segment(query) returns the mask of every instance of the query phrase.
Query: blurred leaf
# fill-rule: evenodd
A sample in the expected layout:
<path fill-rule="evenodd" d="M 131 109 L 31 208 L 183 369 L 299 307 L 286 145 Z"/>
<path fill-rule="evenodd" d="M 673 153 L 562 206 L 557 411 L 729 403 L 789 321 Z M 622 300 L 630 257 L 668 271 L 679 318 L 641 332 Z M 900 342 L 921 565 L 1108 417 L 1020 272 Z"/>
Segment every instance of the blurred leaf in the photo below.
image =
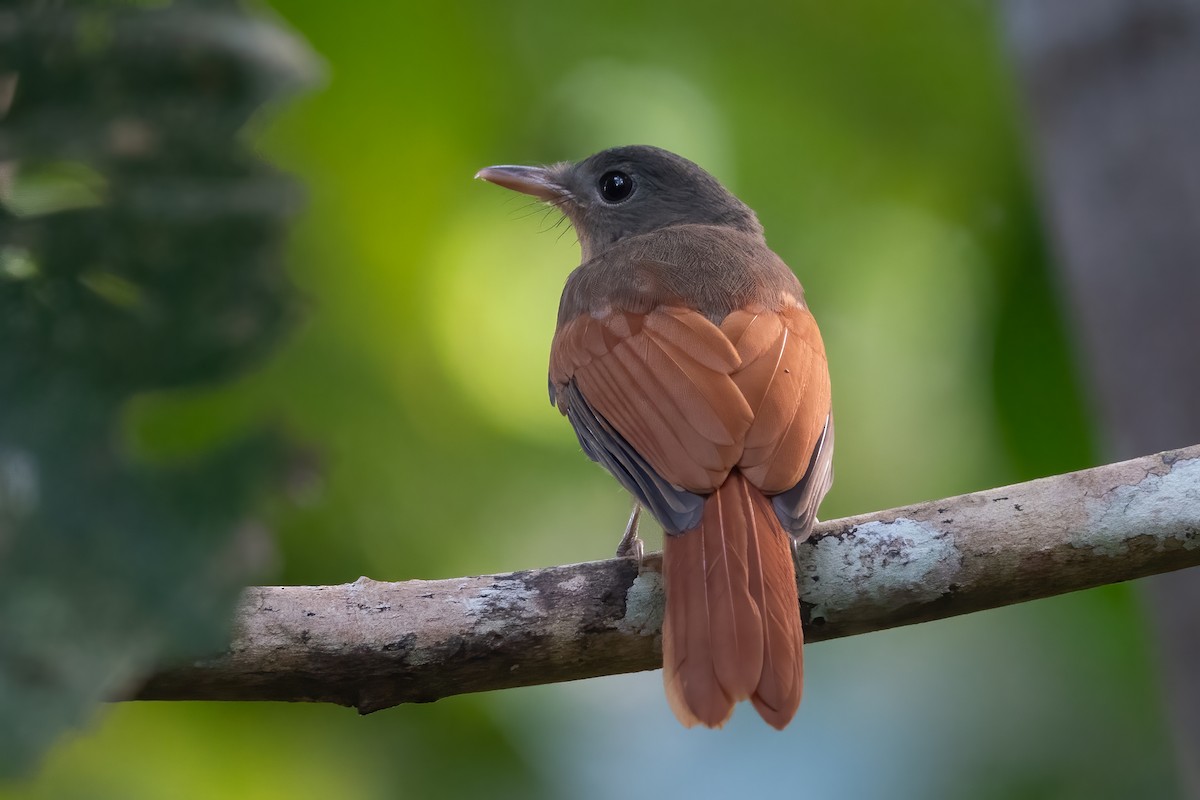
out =
<path fill-rule="evenodd" d="M 124 410 L 134 396 L 152 389 L 225 381 L 262 357 L 289 327 L 296 301 L 281 267 L 285 216 L 295 205 L 293 187 L 246 149 L 238 134 L 252 113 L 279 91 L 311 73 L 302 44 L 238 12 L 192 9 L 188 3 L 152 10 L 128 9 L 124 3 L 30 3 L 0 12 L 0 65 L 10 102 L 0 141 L 0 349 L 0 720 L 0 777 L 28 770 L 41 751 L 100 702 L 130 690 L 145 671 L 163 660 L 193 657 L 220 648 L 239 588 L 269 561 L 270 543 L 249 517 L 266 480 L 279 471 L 280 448 L 272 437 L 257 434 L 171 467 L 142 464 L 122 445 Z"/>
<path fill-rule="evenodd" d="M 86 165 L 75 162 L 56 162 L 31 169 L 28 163 L 18 170 L 8 186 L 4 186 L 4 195 L 0 199 L 11 213 L 18 217 L 34 216 L 76 208 L 86 208 L 101 205 L 105 181 L 101 175 Z"/>

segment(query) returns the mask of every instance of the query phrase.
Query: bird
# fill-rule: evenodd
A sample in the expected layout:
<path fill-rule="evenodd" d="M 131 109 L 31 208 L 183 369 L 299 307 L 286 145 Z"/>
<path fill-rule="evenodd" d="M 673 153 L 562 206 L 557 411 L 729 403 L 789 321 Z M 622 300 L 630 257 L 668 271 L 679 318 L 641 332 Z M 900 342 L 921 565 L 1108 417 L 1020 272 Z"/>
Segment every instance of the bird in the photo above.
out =
<path fill-rule="evenodd" d="M 637 520 L 644 506 L 663 527 L 663 681 L 669 706 L 683 726 L 722 727 L 738 702 L 749 699 L 765 722 L 782 731 L 799 709 L 803 677 L 803 638 L 794 557 L 794 544 L 810 536 L 819 505 L 832 484 L 834 432 L 828 364 L 823 340 L 795 273 L 768 247 L 757 215 L 705 170 L 682 156 L 647 144 L 609 148 L 579 161 L 537 166 L 502 165 L 483 168 L 475 177 L 531 196 L 561 211 L 577 233 L 582 259 L 566 280 L 550 350 L 548 383 L 550 402 L 568 419 L 585 454 L 606 469 L 635 499 L 618 555 L 642 556 Z"/>

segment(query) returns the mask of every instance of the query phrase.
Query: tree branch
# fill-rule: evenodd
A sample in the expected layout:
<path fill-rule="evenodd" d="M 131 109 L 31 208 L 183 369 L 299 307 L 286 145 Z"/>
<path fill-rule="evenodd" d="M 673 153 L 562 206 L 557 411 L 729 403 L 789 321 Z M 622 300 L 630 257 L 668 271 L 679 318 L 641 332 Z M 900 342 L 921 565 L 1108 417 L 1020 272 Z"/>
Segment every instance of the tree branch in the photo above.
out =
<path fill-rule="evenodd" d="M 136 699 L 331 701 L 366 713 L 406 702 L 423 702 L 458 694 L 659 668 L 662 603 L 658 556 L 648 556 L 642 565 L 619 559 L 476 577 L 385 584 L 365 578 L 347 585 L 255 587 L 247 590 L 236 619 L 232 644 L 223 656 L 158 673 L 137 693 Z M 1112 465 L 927 503 L 823 523 L 798 550 L 798 577 L 807 638 L 811 642 L 958 615 L 1200 564 L 1200 449 L 1199 445 Z"/>

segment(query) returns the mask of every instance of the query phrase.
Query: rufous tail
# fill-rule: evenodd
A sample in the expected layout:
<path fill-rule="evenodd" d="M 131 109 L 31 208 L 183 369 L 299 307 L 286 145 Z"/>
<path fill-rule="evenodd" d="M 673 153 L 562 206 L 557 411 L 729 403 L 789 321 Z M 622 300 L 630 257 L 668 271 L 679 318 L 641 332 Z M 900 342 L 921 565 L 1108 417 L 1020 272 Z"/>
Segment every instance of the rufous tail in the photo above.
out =
<path fill-rule="evenodd" d="M 668 702 L 679 721 L 689 728 L 697 723 L 720 728 L 730 717 L 736 702 L 749 698 L 764 720 L 779 730 L 786 726 L 798 709 L 802 688 L 802 632 L 791 544 L 774 512 L 770 500 L 735 470 L 706 502 L 702 519 L 697 528 L 664 537 L 664 574 L 666 602 L 663 630 L 664 681 Z"/>

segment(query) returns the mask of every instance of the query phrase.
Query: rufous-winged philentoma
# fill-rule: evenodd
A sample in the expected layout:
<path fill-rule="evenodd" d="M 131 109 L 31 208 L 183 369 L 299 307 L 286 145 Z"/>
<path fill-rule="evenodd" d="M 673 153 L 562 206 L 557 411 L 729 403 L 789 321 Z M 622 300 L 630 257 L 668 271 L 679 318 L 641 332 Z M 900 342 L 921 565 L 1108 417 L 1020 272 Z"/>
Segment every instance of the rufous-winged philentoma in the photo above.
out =
<path fill-rule="evenodd" d="M 663 633 L 664 682 L 670 706 L 683 725 L 723 726 L 738 701 L 749 698 L 765 721 L 781 729 L 793 718 L 801 698 L 803 638 L 791 542 L 810 535 L 818 506 L 832 483 L 833 422 L 825 347 L 796 276 L 767 245 L 756 214 L 695 163 L 653 146 L 627 146 L 605 150 L 579 162 L 540 167 L 494 166 L 476 176 L 540 199 L 560 209 L 576 229 L 583 260 L 566 281 L 550 354 L 549 387 L 552 402 L 569 419 L 587 456 L 604 466 L 665 528 L 663 570 L 666 599 Z M 636 506 L 629 533 L 636 537 Z"/>

